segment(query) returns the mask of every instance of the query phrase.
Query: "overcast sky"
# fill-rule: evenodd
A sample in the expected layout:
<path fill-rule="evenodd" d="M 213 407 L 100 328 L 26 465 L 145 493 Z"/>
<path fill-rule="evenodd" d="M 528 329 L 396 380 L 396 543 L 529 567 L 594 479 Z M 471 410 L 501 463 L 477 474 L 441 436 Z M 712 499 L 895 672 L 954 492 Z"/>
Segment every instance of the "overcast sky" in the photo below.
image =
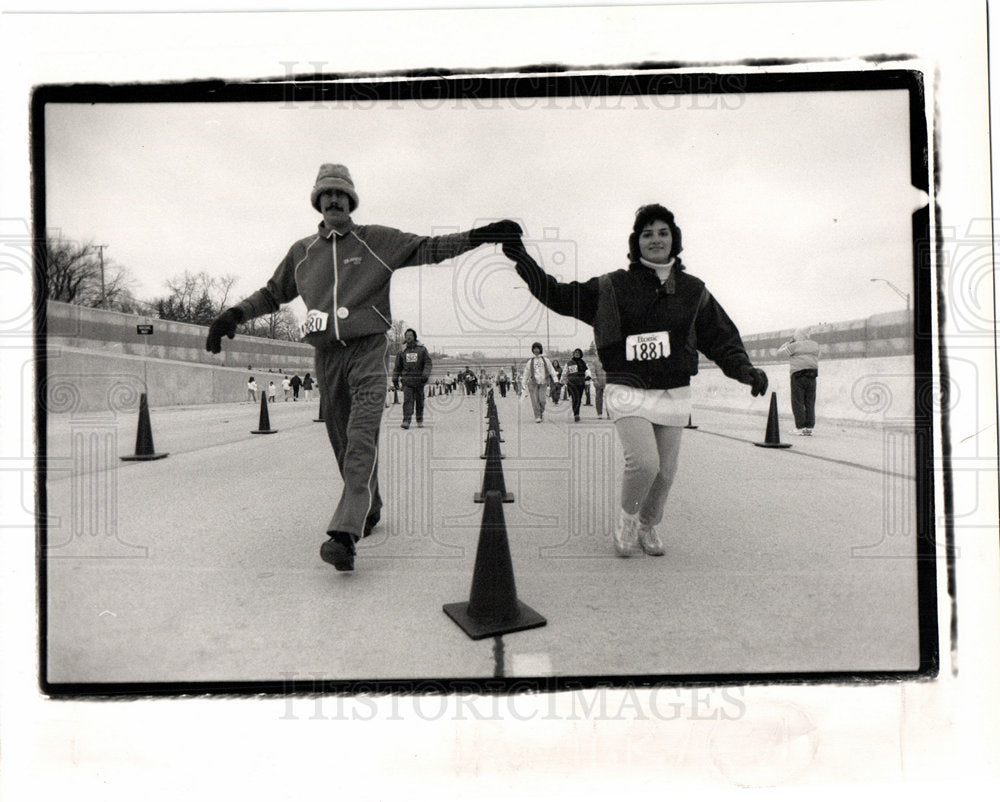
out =
<path fill-rule="evenodd" d="M 563 279 L 586 278 L 624 266 L 628 235 L 636 207 L 656 201 L 672 209 L 683 232 L 685 265 L 712 290 L 744 335 L 861 317 L 904 308 L 905 301 L 876 276 L 912 294 L 911 214 L 924 200 L 909 184 L 908 95 L 901 90 L 614 98 L 605 102 L 550 98 L 514 101 L 357 104 L 220 103 L 48 105 L 45 117 L 47 226 L 69 237 L 107 244 L 106 256 L 132 273 L 140 299 L 165 293 L 164 281 L 187 270 L 239 275 L 234 302 L 265 283 L 294 240 L 313 233 L 320 217 L 308 203 L 319 164 L 338 161 L 349 166 L 361 201 L 353 219 L 428 234 L 459 230 L 508 216 L 521 222 L 547 269 Z M 481 248 L 449 264 L 401 270 L 393 279 L 392 314 L 416 328 L 427 345 L 454 351 L 503 344 L 520 348 L 545 331 L 545 317 L 496 248 Z M 589 345 L 590 329 L 550 314 L 552 346 Z"/>

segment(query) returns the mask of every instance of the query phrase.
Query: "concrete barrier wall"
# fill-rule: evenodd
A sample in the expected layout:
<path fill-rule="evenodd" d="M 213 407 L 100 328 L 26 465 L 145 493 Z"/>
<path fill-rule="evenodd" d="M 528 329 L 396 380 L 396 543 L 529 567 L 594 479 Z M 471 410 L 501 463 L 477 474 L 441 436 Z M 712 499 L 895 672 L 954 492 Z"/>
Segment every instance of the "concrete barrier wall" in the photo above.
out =
<path fill-rule="evenodd" d="M 846 421 L 876 425 L 891 423 L 912 423 L 915 412 L 915 379 L 913 355 L 860 359 L 827 359 L 820 362 L 817 384 L 816 414 L 819 421 Z M 742 411 L 767 416 L 771 391 L 778 393 L 778 408 L 780 417 L 791 420 L 790 383 L 787 362 L 762 365 L 768 376 L 770 389 L 764 398 L 752 398 L 748 386 L 729 379 L 715 366 L 703 366 L 692 382 L 694 409 L 701 407 Z"/>
<path fill-rule="evenodd" d="M 821 324 L 809 327 L 809 336 L 819 344 L 821 359 L 844 359 L 886 357 L 913 354 L 913 320 L 910 311 L 902 311 L 880 314 L 866 318 L 830 324 Z M 778 331 L 747 335 L 742 338 L 754 364 L 765 364 L 781 361 L 776 355 L 777 348 L 792 337 L 794 329 L 787 329 Z"/>
<path fill-rule="evenodd" d="M 52 411 L 91 413 L 134 411 L 145 386 L 151 407 L 240 401 L 246 398 L 246 381 L 252 373 L 261 389 L 273 378 L 280 391 L 281 374 L 314 372 L 313 350 L 309 345 L 240 336 L 225 343 L 222 354 L 212 355 L 204 351 L 205 327 L 51 302 L 46 306 L 48 373 L 42 389 L 42 402 Z M 821 345 L 820 377 L 818 382 L 817 415 L 820 419 L 873 423 L 913 419 L 915 399 L 910 315 L 903 312 L 814 328 L 814 337 Z M 750 397 L 749 388 L 725 377 L 713 363 L 703 362 L 693 383 L 695 405 L 767 415 L 767 401 Z M 788 367 L 773 352 L 792 335 L 791 330 L 744 336 L 752 361 L 767 370 L 772 390 L 778 392 L 781 415 L 790 415 Z M 447 360 L 435 364 L 435 375 L 464 367 L 463 359 Z M 153 323 L 153 336 L 136 335 L 136 324 Z M 510 367 L 511 359 L 487 359 L 488 364 Z M 520 368 L 523 358 L 513 362 Z"/>
<path fill-rule="evenodd" d="M 245 368 L 230 368 L 55 346 L 48 347 L 48 371 L 40 394 L 49 411 L 82 413 L 129 412 L 137 409 L 139 396 L 146 386 L 151 407 L 244 401 L 248 374 Z M 821 363 L 817 394 L 817 415 L 820 420 L 876 424 L 912 420 L 915 407 L 913 356 L 899 356 L 867 359 L 826 360 Z M 765 365 L 771 387 L 765 399 L 751 397 L 748 387 L 726 377 L 714 366 L 703 367 L 692 382 L 695 407 L 725 409 L 766 416 L 770 391 L 778 392 L 779 411 L 784 418 L 790 415 L 789 377 L 786 364 Z M 254 371 L 259 389 L 274 379 L 281 397 L 280 374 Z"/>
<path fill-rule="evenodd" d="M 219 367 L 248 368 L 257 371 L 270 369 L 301 373 L 313 368 L 313 347 L 302 343 L 239 335 L 232 340 L 225 339 L 222 352 L 216 356 L 204 350 L 208 327 L 48 301 L 46 305 L 45 335 L 47 344 L 121 355 L 144 356 Z M 139 335 L 136 328 L 140 324 L 151 324 L 154 330 L 152 335 Z"/>
<path fill-rule="evenodd" d="M 245 368 L 231 368 L 127 355 L 57 346 L 47 348 L 47 373 L 40 390 L 41 401 L 50 412 L 98 414 L 137 411 L 140 393 L 147 391 L 150 407 L 202 404 L 241 401 L 247 398 L 246 383 L 250 375 Z M 270 380 L 275 382 L 280 399 L 282 374 L 253 371 L 259 391 L 265 389 Z M 313 372 L 311 364 L 307 371 Z"/>

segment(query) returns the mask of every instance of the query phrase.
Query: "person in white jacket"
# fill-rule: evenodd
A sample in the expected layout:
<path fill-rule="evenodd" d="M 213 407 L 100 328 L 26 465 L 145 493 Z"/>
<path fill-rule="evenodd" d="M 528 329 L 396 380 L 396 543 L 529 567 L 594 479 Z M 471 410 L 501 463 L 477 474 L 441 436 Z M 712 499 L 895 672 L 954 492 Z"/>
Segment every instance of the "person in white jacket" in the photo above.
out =
<path fill-rule="evenodd" d="M 792 338 L 777 349 L 777 357 L 789 359 L 791 403 L 797 435 L 811 436 L 815 425 L 815 411 L 819 348 L 818 343 L 810 338 L 807 331 L 803 329 L 796 329 Z"/>
<path fill-rule="evenodd" d="M 522 395 L 528 395 L 531 401 L 536 423 L 542 423 L 549 387 L 559 383 L 559 377 L 551 361 L 543 355 L 543 347 L 539 341 L 532 344 L 532 357 L 527 360 L 522 371 Z"/>

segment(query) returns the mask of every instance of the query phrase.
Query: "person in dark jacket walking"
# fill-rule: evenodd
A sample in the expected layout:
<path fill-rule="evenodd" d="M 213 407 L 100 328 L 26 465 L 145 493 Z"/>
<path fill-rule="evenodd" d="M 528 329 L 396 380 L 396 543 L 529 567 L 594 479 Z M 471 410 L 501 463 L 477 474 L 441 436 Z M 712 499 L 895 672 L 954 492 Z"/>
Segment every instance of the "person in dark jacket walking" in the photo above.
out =
<path fill-rule="evenodd" d="M 586 381 L 590 378 L 588 365 L 583 359 L 583 351 L 578 348 L 573 351 L 571 359 L 564 365 L 562 377 L 569 395 L 575 422 L 580 422 L 580 407 Z"/>
<path fill-rule="evenodd" d="M 498 371 L 496 378 L 496 383 L 502 398 L 506 398 L 508 389 L 510 384 L 510 380 L 505 370 L 501 367 Z"/>
<path fill-rule="evenodd" d="M 465 388 L 465 393 L 467 396 L 475 394 L 476 376 L 467 365 L 465 369 L 459 377 Z"/>
<path fill-rule="evenodd" d="M 429 379 L 432 369 L 432 361 L 425 346 L 418 342 L 416 330 L 409 328 L 404 333 L 404 348 L 396 357 L 393 375 L 393 386 L 398 389 L 401 384 L 404 393 L 402 429 L 408 429 L 415 409 L 417 426 L 422 428 L 424 415 L 424 389 Z"/>
<path fill-rule="evenodd" d="M 300 389 L 303 383 L 301 378 L 296 374 L 294 374 L 291 379 L 290 382 L 293 393 L 293 401 L 297 402 L 299 395 Z"/>
<path fill-rule="evenodd" d="M 349 169 L 340 164 L 322 164 L 310 194 L 311 207 L 323 217 L 316 233 L 294 242 L 266 285 L 221 315 L 210 326 L 205 348 L 211 353 L 220 353 L 222 336 L 233 338 L 240 323 L 275 311 L 300 296 L 308 312 L 300 331 L 303 339 L 315 348 L 315 366 L 319 392 L 327 401 L 324 411 L 325 424 L 343 481 L 342 495 L 326 528 L 328 539 L 320 548 L 321 558 L 341 571 L 354 570 L 356 542 L 378 522 L 382 505 L 378 483 L 378 440 L 388 379 L 387 357 L 392 316 L 390 308 L 390 280 L 396 270 L 410 266 L 443 262 L 484 244 L 500 244 L 520 234 L 520 227 L 508 219 L 461 232 L 437 236 L 422 236 L 381 225 L 356 224 L 351 216 L 360 203 Z"/>
<path fill-rule="evenodd" d="M 550 390 L 550 396 L 554 405 L 558 405 L 563 389 L 562 381 L 563 379 L 563 368 L 558 360 L 553 360 L 552 363 L 556 375 L 556 379 L 552 384 Z"/>
<path fill-rule="evenodd" d="M 680 440 L 691 411 L 690 380 L 698 371 L 698 351 L 719 365 L 725 376 L 751 386 L 752 396 L 762 396 L 767 390 L 767 375 L 752 365 L 737 328 L 700 279 L 687 274 L 680 260 L 681 232 L 668 208 L 656 204 L 641 207 L 637 212 L 629 239 L 629 267 L 582 282 L 561 283 L 544 272 L 525 250 L 520 240 L 504 245 L 504 251 L 534 296 L 556 313 L 573 316 L 594 328 L 596 350 L 606 377 L 603 402 L 613 418 L 625 456 L 619 519 L 613 537 L 616 552 L 624 558 L 639 554 L 663 555 L 665 549 L 655 529 L 662 519 L 664 505 L 677 470 Z"/>

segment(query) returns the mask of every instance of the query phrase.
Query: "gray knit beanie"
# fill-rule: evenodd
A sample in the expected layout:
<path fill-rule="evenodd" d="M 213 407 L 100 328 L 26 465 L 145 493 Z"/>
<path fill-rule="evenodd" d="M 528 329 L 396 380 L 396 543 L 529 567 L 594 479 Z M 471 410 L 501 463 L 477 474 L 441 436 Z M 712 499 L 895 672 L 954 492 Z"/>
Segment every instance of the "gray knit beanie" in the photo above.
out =
<path fill-rule="evenodd" d="M 353 212 L 357 208 L 359 201 L 351 176 L 346 166 L 338 164 L 328 164 L 321 165 L 316 181 L 311 193 L 311 204 L 316 211 L 321 211 L 319 205 L 319 197 L 323 191 L 334 189 L 344 191 L 350 198 L 350 211 Z"/>

